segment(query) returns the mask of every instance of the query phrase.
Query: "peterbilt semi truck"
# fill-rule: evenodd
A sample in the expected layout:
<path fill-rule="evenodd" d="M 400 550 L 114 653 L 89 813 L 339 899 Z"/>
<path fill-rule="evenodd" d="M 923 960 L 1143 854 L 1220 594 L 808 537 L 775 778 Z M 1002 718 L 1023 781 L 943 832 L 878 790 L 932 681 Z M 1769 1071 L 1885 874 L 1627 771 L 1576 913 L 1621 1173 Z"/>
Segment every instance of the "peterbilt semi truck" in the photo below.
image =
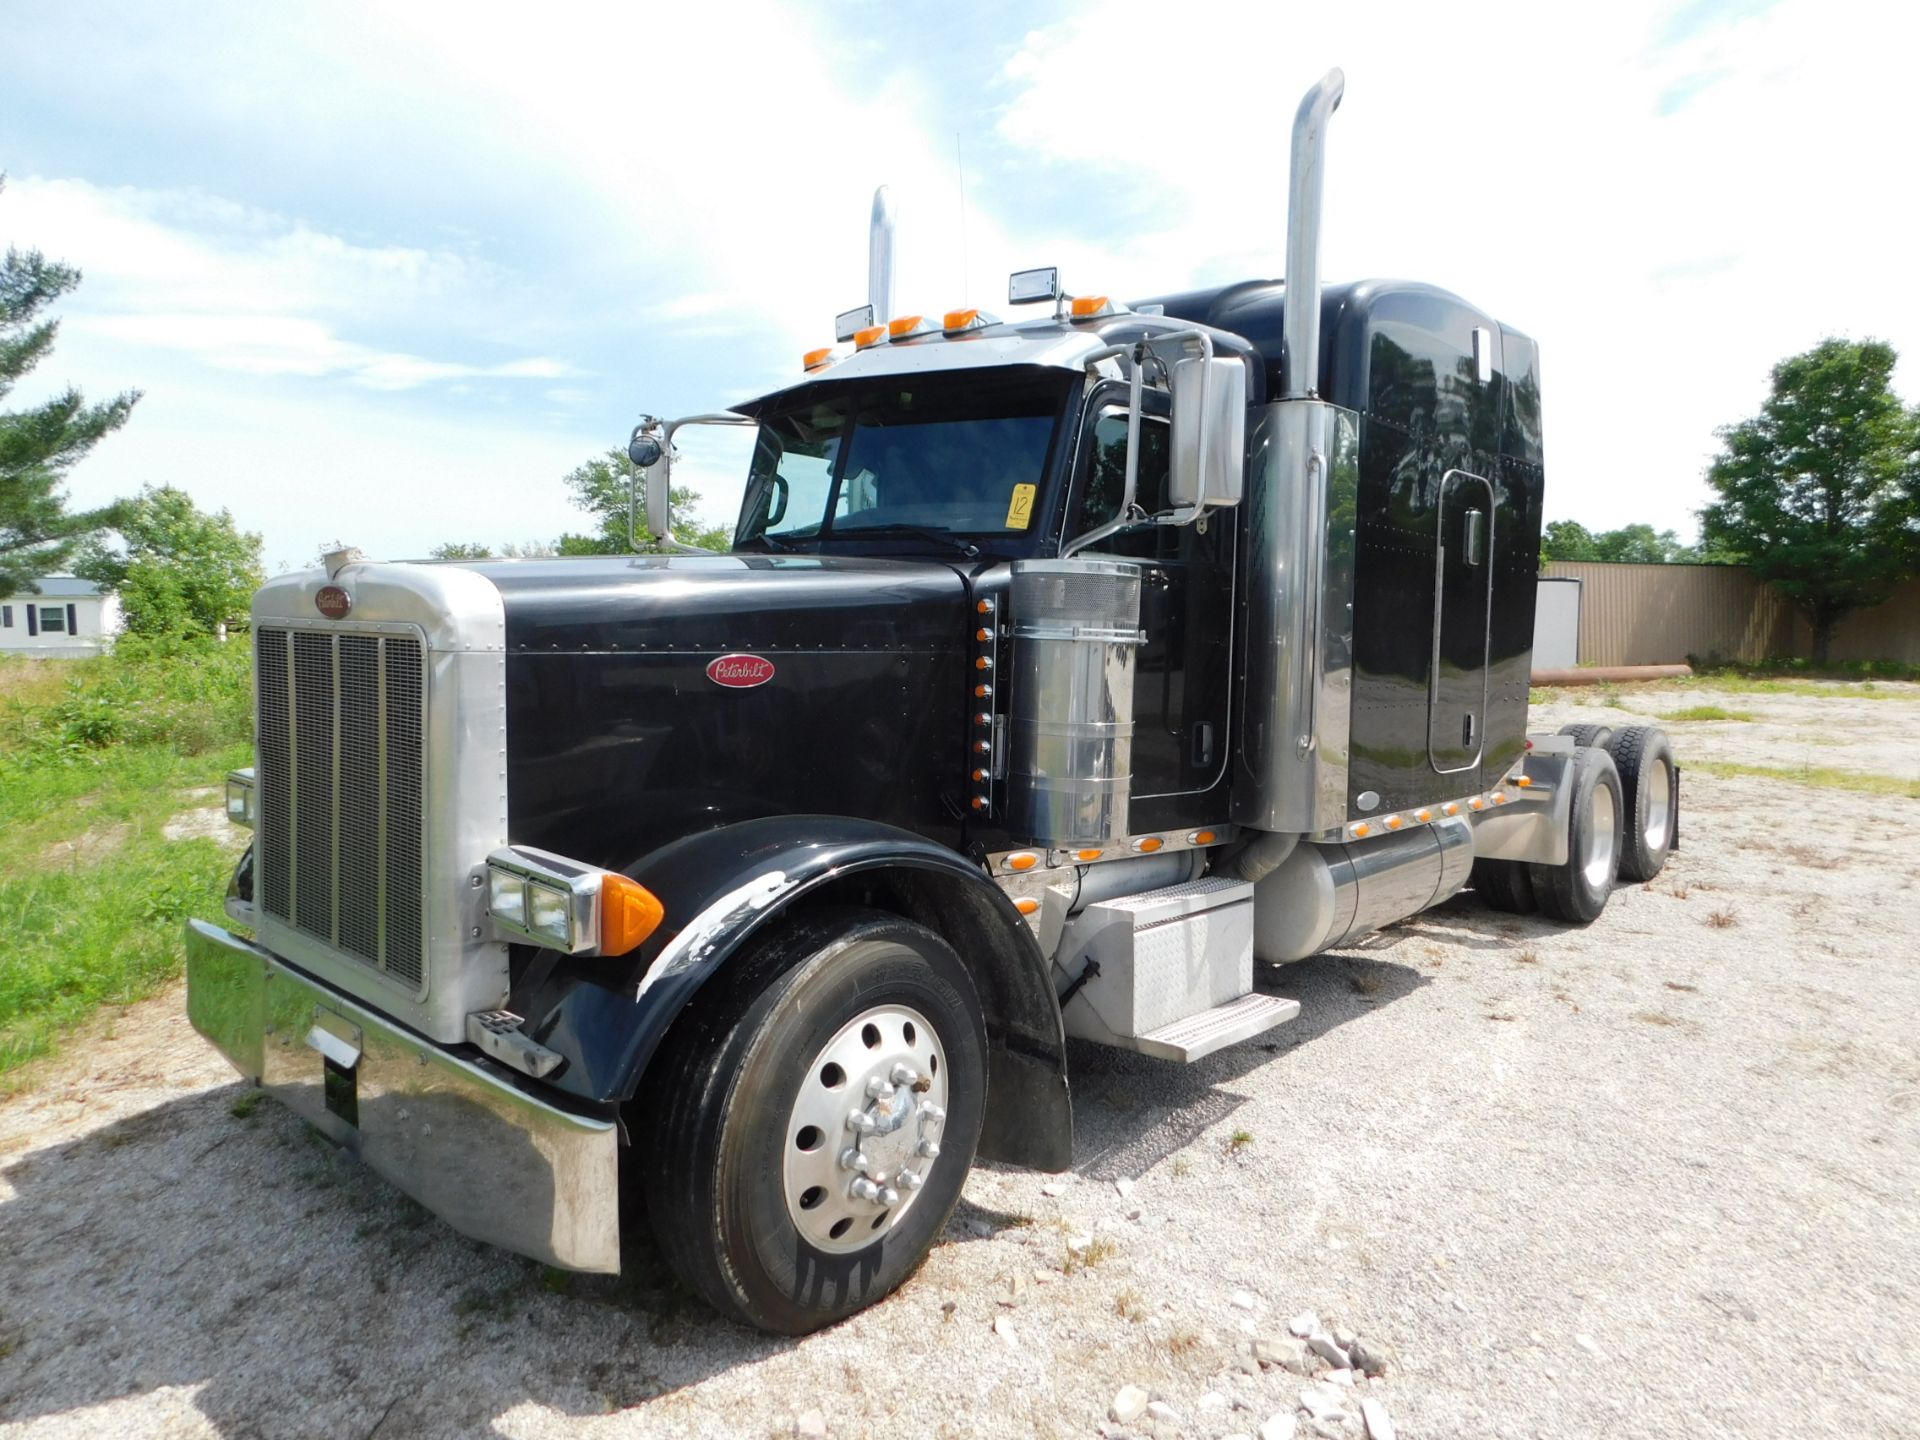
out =
<path fill-rule="evenodd" d="M 256 596 L 257 763 L 230 780 L 229 812 L 253 831 L 226 903 L 242 932 L 195 922 L 187 938 L 190 1018 L 239 1069 L 462 1232 L 564 1268 L 617 1271 L 624 1242 L 650 1238 L 688 1286 L 729 1317 L 793 1334 L 841 1319 L 898 1287 L 945 1228 L 975 1156 L 1057 1172 L 1073 1162 L 1068 1038 L 1187 1064 L 1294 1018 L 1282 969 L 1472 889 L 1495 907 L 1590 923 L 1618 879 L 1650 880 L 1678 839 L 1678 767 L 1658 730 L 1529 736 L 1525 730 L 1544 468 L 1536 343 L 1443 289 L 1395 280 L 1321 284 L 1319 240 L 1324 131 L 1344 88 L 1336 70 L 1306 94 L 1294 125 L 1286 276 L 1124 303 L 1066 293 L 1057 270 L 1018 273 L 1008 295 L 1033 318 L 892 313 L 892 207 L 876 196 L 868 305 L 840 318 L 841 344 L 809 354 L 795 383 L 727 410 L 634 430 L 634 528 L 668 545 L 675 433 L 693 423 L 750 426 L 755 442 L 730 551 L 481 563 L 376 563 L 345 549 Z"/>

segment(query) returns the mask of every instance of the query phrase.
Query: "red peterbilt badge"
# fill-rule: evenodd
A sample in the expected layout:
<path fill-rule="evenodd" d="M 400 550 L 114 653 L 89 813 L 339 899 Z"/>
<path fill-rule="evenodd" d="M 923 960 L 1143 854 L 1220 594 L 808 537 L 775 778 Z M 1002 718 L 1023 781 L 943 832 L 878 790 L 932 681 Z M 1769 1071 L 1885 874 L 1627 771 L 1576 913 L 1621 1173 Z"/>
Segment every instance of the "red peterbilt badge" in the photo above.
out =
<path fill-rule="evenodd" d="M 764 684 L 774 677 L 777 669 L 772 662 L 762 657 L 750 654 L 728 654 L 715 658 L 706 668 L 706 673 L 714 683 L 731 688 L 751 688 Z"/>
<path fill-rule="evenodd" d="M 329 619 L 338 620 L 346 617 L 352 609 L 353 601 L 348 592 L 336 585 L 328 585 L 321 588 L 315 595 L 315 604 L 320 613 Z"/>

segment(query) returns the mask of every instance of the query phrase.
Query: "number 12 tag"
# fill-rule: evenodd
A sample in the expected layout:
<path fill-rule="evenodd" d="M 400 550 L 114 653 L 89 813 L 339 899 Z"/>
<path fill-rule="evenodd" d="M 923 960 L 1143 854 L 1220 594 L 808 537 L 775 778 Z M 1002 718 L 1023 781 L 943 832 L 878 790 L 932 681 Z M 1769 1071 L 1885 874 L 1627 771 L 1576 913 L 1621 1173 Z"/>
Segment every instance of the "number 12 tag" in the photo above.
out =
<path fill-rule="evenodd" d="M 1035 484 L 1023 483 L 1015 486 L 1012 493 L 1004 527 L 1011 530 L 1024 530 L 1030 527 L 1036 490 Z"/>

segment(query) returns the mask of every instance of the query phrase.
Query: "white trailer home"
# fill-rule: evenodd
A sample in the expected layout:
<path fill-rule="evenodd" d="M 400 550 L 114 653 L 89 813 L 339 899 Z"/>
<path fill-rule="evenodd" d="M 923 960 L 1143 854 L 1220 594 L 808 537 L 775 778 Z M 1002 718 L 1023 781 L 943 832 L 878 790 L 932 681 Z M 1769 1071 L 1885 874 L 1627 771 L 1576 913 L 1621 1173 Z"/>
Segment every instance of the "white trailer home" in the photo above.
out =
<path fill-rule="evenodd" d="M 92 582 L 72 576 L 54 575 L 36 581 L 37 591 L 0 595 L 0 653 L 18 653 L 43 658 L 81 658 L 105 651 L 122 626 L 118 598 Z"/>

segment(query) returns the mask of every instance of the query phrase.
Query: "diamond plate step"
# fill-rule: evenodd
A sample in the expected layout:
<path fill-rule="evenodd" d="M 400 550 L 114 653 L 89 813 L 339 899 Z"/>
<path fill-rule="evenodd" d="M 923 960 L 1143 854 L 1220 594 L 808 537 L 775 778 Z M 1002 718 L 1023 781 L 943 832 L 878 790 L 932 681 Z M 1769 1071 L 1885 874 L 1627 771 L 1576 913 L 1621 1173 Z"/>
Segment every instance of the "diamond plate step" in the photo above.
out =
<path fill-rule="evenodd" d="M 1301 1008 L 1299 1001 L 1255 992 L 1137 1037 L 1131 1042 L 1140 1052 L 1186 1064 L 1296 1018 Z"/>

